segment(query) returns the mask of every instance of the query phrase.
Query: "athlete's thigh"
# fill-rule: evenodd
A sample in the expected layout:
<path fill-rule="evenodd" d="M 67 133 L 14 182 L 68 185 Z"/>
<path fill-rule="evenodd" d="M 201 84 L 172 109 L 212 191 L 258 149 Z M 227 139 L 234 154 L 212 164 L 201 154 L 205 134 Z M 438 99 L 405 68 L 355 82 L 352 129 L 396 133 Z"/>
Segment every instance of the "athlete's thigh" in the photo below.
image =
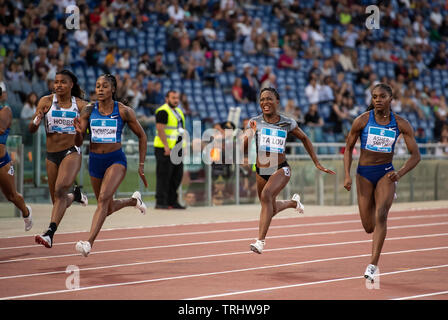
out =
<path fill-rule="evenodd" d="M 256 174 L 256 181 L 258 197 L 259 197 L 260 199 L 261 193 L 267 182 L 265 179 L 260 176 L 261 175 Z"/>
<path fill-rule="evenodd" d="M 76 153 L 71 153 L 62 160 L 60 164 L 56 180 L 55 186 L 64 186 L 66 187 L 72 185 L 75 180 L 81 166 L 81 155 Z"/>
<path fill-rule="evenodd" d="M 12 195 L 16 193 L 14 170 L 11 165 L 11 162 L 2 167 L 1 169 L 0 167 L 0 188 L 3 193 L 5 196 Z"/>
<path fill-rule="evenodd" d="M 103 178 L 101 184 L 99 195 L 100 196 L 107 199 L 112 199 L 114 194 L 123 180 L 126 174 L 126 168 L 121 164 L 116 163 L 112 165 L 106 170 Z"/>
<path fill-rule="evenodd" d="M 263 190 L 263 192 L 264 192 L 270 195 L 274 198 L 280 193 L 290 180 L 289 167 L 284 167 L 288 169 L 286 169 L 282 168 L 276 171 L 270 178 L 266 184 Z"/>
<path fill-rule="evenodd" d="M 396 186 L 394 182 L 392 181 L 385 175 L 378 181 L 377 186 L 375 192 L 375 197 L 376 207 L 387 216 L 387 213 L 392 205 L 394 198 L 395 190 Z"/>
<path fill-rule="evenodd" d="M 358 205 L 360 216 L 363 222 L 370 222 L 375 213 L 375 189 L 372 183 L 364 177 L 358 174 L 357 173 L 356 178 Z"/>
<path fill-rule="evenodd" d="M 58 166 L 53 162 L 47 159 L 46 160 L 46 167 L 48 183 L 50 195 L 53 203 L 54 203 L 54 198 L 55 186 L 58 173 Z"/>

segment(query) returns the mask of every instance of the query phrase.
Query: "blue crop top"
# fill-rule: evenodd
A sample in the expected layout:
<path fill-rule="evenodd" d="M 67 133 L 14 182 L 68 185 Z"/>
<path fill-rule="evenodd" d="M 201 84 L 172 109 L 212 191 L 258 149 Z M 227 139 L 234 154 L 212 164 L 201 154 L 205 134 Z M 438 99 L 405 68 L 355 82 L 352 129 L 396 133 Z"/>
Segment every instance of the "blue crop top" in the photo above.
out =
<path fill-rule="evenodd" d="M 114 100 L 114 107 L 112 113 L 108 115 L 102 115 L 99 111 L 98 106 L 98 102 L 96 102 L 94 107 L 90 116 L 90 123 L 89 123 L 91 135 L 91 142 L 96 143 L 121 143 L 122 131 L 124 124 L 119 112 L 118 102 Z"/>
<path fill-rule="evenodd" d="M 388 125 L 382 125 L 378 124 L 375 120 L 374 110 L 371 110 L 369 114 L 369 119 L 361 134 L 361 149 L 364 149 L 376 152 L 389 153 L 393 153 L 396 141 L 400 133 L 398 127 L 393 111 L 390 115 L 391 119 Z"/>

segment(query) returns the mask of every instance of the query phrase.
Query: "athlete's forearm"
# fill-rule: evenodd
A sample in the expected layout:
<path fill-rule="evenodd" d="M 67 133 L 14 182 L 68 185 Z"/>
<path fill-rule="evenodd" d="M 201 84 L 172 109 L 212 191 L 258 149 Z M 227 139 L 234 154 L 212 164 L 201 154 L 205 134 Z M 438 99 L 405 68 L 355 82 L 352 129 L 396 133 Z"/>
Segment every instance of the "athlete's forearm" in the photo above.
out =
<path fill-rule="evenodd" d="M 414 154 L 416 153 L 412 154 L 411 155 L 411 156 L 397 172 L 400 177 L 404 176 L 406 174 L 414 168 L 415 168 L 418 163 L 420 162 L 421 158 L 420 153 Z"/>

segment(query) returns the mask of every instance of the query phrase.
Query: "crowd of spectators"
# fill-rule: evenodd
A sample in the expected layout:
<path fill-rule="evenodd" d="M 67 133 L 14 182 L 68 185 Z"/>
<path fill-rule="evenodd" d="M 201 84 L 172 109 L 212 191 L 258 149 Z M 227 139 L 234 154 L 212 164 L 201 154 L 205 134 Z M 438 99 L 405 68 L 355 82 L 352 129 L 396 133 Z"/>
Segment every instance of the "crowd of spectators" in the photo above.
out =
<path fill-rule="evenodd" d="M 170 77 L 172 70 L 180 70 L 182 79 L 193 79 L 202 81 L 204 85 L 216 85 L 219 74 L 233 74 L 234 83 L 222 89 L 233 96 L 236 104 L 256 103 L 258 90 L 267 86 L 279 87 L 278 73 L 282 70 L 309 70 L 304 92 L 308 105 L 299 105 L 295 99 L 291 110 L 300 110 L 304 126 L 322 127 L 325 131 L 345 136 L 352 120 L 369 105 L 370 95 L 369 88 L 379 81 L 387 82 L 393 87 L 395 95 L 392 109 L 396 112 L 415 113 L 418 118 L 434 121 L 433 140 L 438 141 L 446 123 L 446 87 L 441 91 L 426 85 L 420 89 L 414 82 L 432 70 L 448 70 L 447 54 L 448 30 L 448 4 L 444 1 L 391 0 L 379 5 L 381 16 L 381 38 L 365 27 L 367 1 L 341 0 L 300 1 L 296 0 L 275 1 L 199 0 L 144 1 L 104 0 L 18 0 L 0 0 L 0 38 L 21 39 L 15 51 L 4 40 L 0 41 L 0 83 L 6 90 L 6 82 L 28 82 L 32 90 L 17 90 L 20 108 L 14 112 L 15 117 L 28 119 L 35 105 L 35 99 L 50 92 L 55 73 L 59 70 L 76 66 L 99 67 L 105 73 L 119 71 L 117 97 L 128 102 L 136 111 L 140 120 L 148 130 L 153 130 L 153 114 L 156 107 L 163 103 L 162 80 Z M 145 29 L 147 23 L 157 24 L 163 30 L 166 41 L 164 49 L 154 54 L 144 53 L 140 55 L 133 50 L 119 47 L 114 39 L 110 39 L 110 32 L 116 30 L 132 33 Z M 218 50 L 216 44 L 223 41 L 240 44 L 242 56 L 265 56 L 275 59 L 276 66 L 265 66 L 246 63 L 238 69 L 238 59 L 228 50 Z M 380 77 L 370 64 L 360 63 L 359 48 L 369 51 L 373 62 L 394 64 L 393 76 Z M 269 6 L 270 19 L 276 19 L 281 27 L 280 31 L 267 29 L 263 16 L 252 17 L 248 11 L 256 6 Z M 68 29 L 65 22 L 68 15 L 65 10 L 70 4 L 79 7 L 79 29 Z M 363 88 L 365 99 L 361 103 L 356 99 L 355 86 Z M 325 42 L 338 50 L 330 55 L 323 52 Z M 405 35 L 399 39 L 392 37 L 392 30 L 405 30 Z M 330 35 L 324 32 L 322 24 L 334 26 Z M 175 54 L 174 65 L 167 63 L 167 54 Z M 323 116 L 322 103 L 330 105 L 330 112 Z M 131 77 L 133 60 L 137 62 L 136 75 Z M 347 73 L 356 75 L 352 81 L 346 81 Z M 93 96 L 93 85 L 83 89 Z M 311 68 L 300 63 L 304 59 L 310 62 Z M 73 37 L 76 49 L 68 38 Z M 2 104 L 8 99 L 5 92 Z M 182 103 L 188 106 L 188 98 Z"/>

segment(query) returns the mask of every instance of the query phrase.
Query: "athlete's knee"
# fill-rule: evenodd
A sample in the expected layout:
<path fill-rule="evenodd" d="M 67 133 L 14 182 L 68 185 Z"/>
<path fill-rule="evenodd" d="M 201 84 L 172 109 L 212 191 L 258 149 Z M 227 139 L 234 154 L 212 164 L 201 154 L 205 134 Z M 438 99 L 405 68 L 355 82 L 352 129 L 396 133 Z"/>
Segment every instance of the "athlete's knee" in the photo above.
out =
<path fill-rule="evenodd" d="M 57 185 L 56 187 L 55 185 L 54 197 L 57 199 L 62 199 L 67 197 L 67 193 L 69 188 L 69 186 L 61 185 Z"/>
<path fill-rule="evenodd" d="M 110 208 L 111 196 L 104 192 L 101 192 L 98 197 L 97 203 L 98 201 L 98 206 L 101 206 L 107 208 L 108 212 Z"/>
<path fill-rule="evenodd" d="M 377 213 L 377 222 L 383 224 L 385 224 L 387 221 L 389 210 L 389 208 L 384 206 L 382 206 L 378 208 Z"/>
<path fill-rule="evenodd" d="M 260 195 L 260 202 L 265 203 L 271 203 L 272 201 L 272 196 L 269 191 L 263 190 Z"/>

